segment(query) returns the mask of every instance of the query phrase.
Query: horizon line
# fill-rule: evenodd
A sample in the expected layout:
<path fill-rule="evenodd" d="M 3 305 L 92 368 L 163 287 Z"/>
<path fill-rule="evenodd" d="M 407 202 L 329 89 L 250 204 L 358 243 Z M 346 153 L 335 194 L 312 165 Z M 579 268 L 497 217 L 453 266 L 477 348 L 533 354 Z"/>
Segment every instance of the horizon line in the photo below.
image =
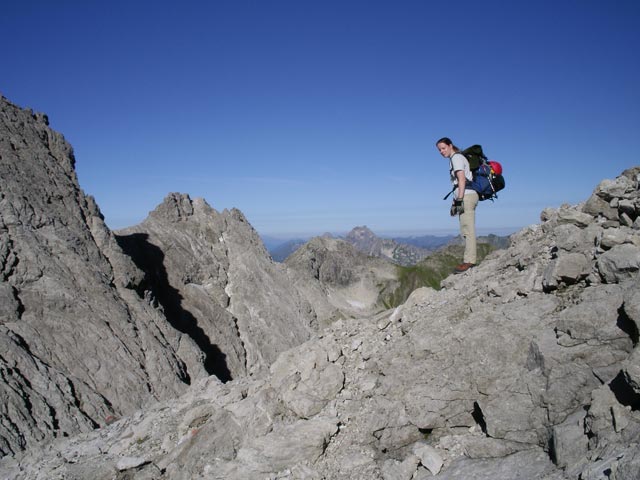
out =
<path fill-rule="evenodd" d="M 460 234 L 458 229 L 440 229 L 427 230 L 392 230 L 375 231 L 371 229 L 376 236 L 387 238 L 409 237 L 432 236 L 440 237 L 449 236 L 457 236 Z M 316 232 L 263 232 L 256 229 L 261 238 L 263 237 L 286 240 L 299 239 L 308 239 L 329 234 L 333 236 L 340 237 L 346 236 L 356 226 L 349 230 L 333 231 L 329 230 L 322 232 L 314 231 Z M 493 234 L 500 236 L 507 236 L 526 228 L 526 226 L 519 226 L 515 227 L 484 227 L 476 229 L 477 236 L 485 236 Z M 362 227 L 367 225 L 359 225 Z"/>

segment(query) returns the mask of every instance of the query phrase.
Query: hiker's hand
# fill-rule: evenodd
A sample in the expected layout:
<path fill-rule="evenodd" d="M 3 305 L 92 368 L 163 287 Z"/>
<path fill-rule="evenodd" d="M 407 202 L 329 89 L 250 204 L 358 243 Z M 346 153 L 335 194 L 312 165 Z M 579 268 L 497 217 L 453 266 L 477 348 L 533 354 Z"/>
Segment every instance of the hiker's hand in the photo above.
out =
<path fill-rule="evenodd" d="M 453 216 L 459 215 L 464 213 L 464 209 L 463 200 L 459 199 L 455 199 L 452 204 L 450 211 L 450 215 Z"/>

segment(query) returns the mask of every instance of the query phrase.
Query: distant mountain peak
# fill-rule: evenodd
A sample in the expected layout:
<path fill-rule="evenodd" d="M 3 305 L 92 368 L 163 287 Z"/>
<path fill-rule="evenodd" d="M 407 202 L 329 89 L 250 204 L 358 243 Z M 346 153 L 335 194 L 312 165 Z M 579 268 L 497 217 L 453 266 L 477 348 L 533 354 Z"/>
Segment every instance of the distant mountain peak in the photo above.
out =
<path fill-rule="evenodd" d="M 402 244 L 391 239 L 384 239 L 379 237 L 365 225 L 353 228 L 347 235 L 345 240 L 357 249 L 365 254 L 389 260 L 397 264 L 404 265 L 411 265 L 416 263 L 427 256 L 430 252 L 421 248 L 406 244 Z"/>
<path fill-rule="evenodd" d="M 347 235 L 347 239 L 351 238 L 354 239 L 370 239 L 374 240 L 378 238 L 373 231 L 369 229 L 366 225 L 361 226 L 357 226 L 352 229 Z"/>

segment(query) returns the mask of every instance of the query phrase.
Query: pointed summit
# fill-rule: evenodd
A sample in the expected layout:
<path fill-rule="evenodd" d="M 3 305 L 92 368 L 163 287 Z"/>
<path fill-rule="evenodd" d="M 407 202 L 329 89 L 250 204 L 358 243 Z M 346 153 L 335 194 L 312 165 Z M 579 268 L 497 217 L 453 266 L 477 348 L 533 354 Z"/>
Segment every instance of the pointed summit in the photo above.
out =
<path fill-rule="evenodd" d="M 366 226 L 359 226 L 352 229 L 344 239 L 353 245 L 358 250 L 368 255 L 387 259 L 397 264 L 406 266 L 415 264 L 430 254 L 430 251 L 411 245 L 399 243 L 392 239 L 384 239 L 379 237 Z"/>

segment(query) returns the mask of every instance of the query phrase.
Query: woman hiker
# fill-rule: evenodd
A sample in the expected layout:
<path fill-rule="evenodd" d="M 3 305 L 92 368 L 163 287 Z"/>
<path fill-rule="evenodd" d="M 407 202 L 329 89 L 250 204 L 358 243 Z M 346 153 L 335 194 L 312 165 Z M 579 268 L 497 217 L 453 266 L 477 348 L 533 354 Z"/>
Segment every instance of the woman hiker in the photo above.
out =
<path fill-rule="evenodd" d="M 477 192 L 465 186 L 472 181 L 472 174 L 467 159 L 453 143 L 449 138 L 445 137 L 437 141 L 436 145 L 441 155 L 449 159 L 451 180 L 454 188 L 454 199 L 451 208 L 451 216 L 459 215 L 460 233 L 464 239 L 465 245 L 463 263 L 455 267 L 454 273 L 462 273 L 475 266 L 477 259 L 477 253 L 475 227 L 475 212 L 479 199 Z"/>

